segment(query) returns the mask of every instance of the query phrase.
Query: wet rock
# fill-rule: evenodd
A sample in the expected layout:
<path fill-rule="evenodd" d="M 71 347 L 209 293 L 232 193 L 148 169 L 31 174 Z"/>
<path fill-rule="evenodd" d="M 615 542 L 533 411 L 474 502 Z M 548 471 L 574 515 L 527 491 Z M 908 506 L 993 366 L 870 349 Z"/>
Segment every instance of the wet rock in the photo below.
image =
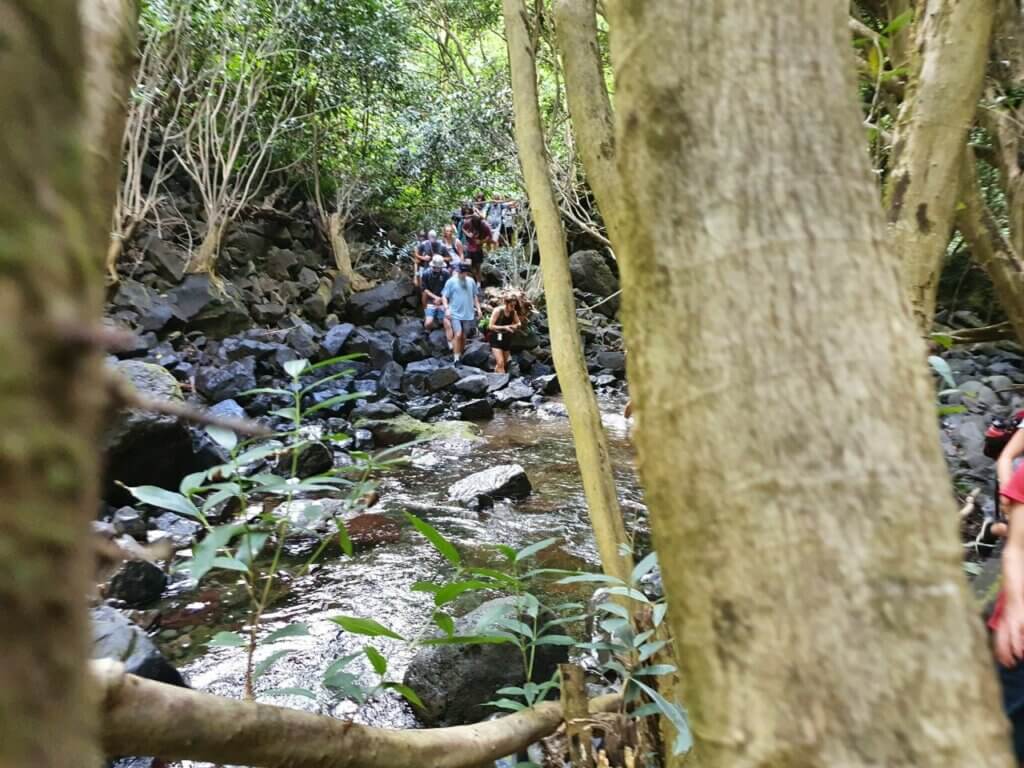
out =
<path fill-rule="evenodd" d="M 155 517 L 150 518 L 149 523 L 151 529 L 146 536 L 150 542 L 154 542 L 167 539 L 177 548 L 186 548 L 190 546 L 202 528 L 198 522 L 172 512 L 168 511 L 160 514 Z"/>
<path fill-rule="evenodd" d="M 610 374 L 603 374 L 592 377 L 592 381 L 595 387 L 600 388 L 608 387 L 614 385 L 617 381 L 617 376 Z"/>
<path fill-rule="evenodd" d="M 321 442 L 312 442 L 299 447 L 297 461 L 294 456 L 295 451 L 286 451 L 279 456 L 276 470 L 277 474 L 289 477 L 293 476 L 293 462 L 294 464 L 294 476 L 303 479 L 323 474 L 333 469 L 334 465 L 333 453 L 327 445 Z"/>
<path fill-rule="evenodd" d="M 494 397 L 498 406 L 508 406 L 513 402 L 519 400 L 528 400 L 534 396 L 534 390 L 523 379 L 517 379 L 509 384 L 506 388 L 494 393 Z"/>
<path fill-rule="evenodd" d="M 370 420 L 379 419 L 388 419 L 401 415 L 402 411 L 399 407 L 390 401 L 386 400 L 360 405 L 353 409 L 350 415 L 351 419 L 355 421 L 366 419 Z"/>
<path fill-rule="evenodd" d="M 364 328 L 357 328 L 345 343 L 343 348 L 346 354 L 360 353 L 366 355 L 371 366 L 378 370 L 384 369 L 388 364 L 394 361 L 395 337 L 386 331 L 376 331 Z"/>
<path fill-rule="evenodd" d="M 128 504 L 132 498 L 114 482 L 119 481 L 131 486 L 148 485 L 175 488 L 182 477 L 201 468 L 193 453 L 191 436 L 188 427 L 176 417 L 133 409 L 123 409 L 116 414 L 104 437 L 106 474 L 107 478 L 105 498 L 115 504 Z M 174 377 L 161 366 L 132 360 L 115 363 L 113 367 L 116 372 L 127 377 L 141 394 L 149 398 L 182 402 L 184 398 Z"/>
<path fill-rule="evenodd" d="M 115 532 L 119 535 L 128 535 L 139 541 L 145 540 L 147 528 L 145 519 L 137 510 L 130 506 L 123 506 L 115 511 L 112 518 L 112 522 Z"/>
<path fill-rule="evenodd" d="M 481 705 L 494 698 L 497 690 L 510 686 L 522 686 L 526 677 L 519 648 L 511 643 L 497 644 L 436 646 L 421 648 L 411 660 L 403 682 L 417 693 L 424 704 L 424 709 L 417 712 L 427 727 L 455 725 L 479 721 L 491 712 Z M 522 612 L 517 598 L 500 598 L 485 603 L 455 622 L 457 635 L 485 634 L 497 617 L 516 617 Z M 532 679 L 537 682 L 549 679 L 559 664 L 567 660 L 567 648 L 556 646 L 537 646 Z"/>
<path fill-rule="evenodd" d="M 573 253 L 570 258 L 570 270 L 574 287 L 587 293 L 604 298 L 609 297 L 619 290 L 619 281 L 612 271 L 603 255 L 597 251 L 591 250 L 584 250 Z M 609 317 L 614 316 L 618 309 L 619 302 L 617 297 L 597 307 L 596 311 Z"/>
<path fill-rule="evenodd" d="M 488 383 L 487 389 L 488 393 L 493 393 L 507 386 L 511 379 L 510 375 L 507 373 L 487 373 L 486 375 Z"/>
<path fill-rule="evenodd" d="M 430 354 L 438 357 L 450 355 L 451 351 L 444 330 L 437 329 L 430 332 L 427 336 L 428 349 Z"/>
<path fill-rule="evenodd" d="M 489 384 L 486 374 L 479 374 L 462 377 L 454 385 L 454 389 L 459 393 L 475 397 L 478 397 L 487 393 Z"/>
<path fill-rule="evenodd" d="M 376 319 L 385 315 L 394 315 L 404 306 L 409 299 L 415 297 L 416 291 L 412 281 L 406 278 L 384 282 L 369 290 L 353 294 L 346 303 L 345 308 L 349 318 L 357 324 L 372 324 Z"/>
<path fill-rule="evenodd" d="M 378 447 L 388 447 L 400 445 L 420 439 L 476 438 L 478 431 L 474 425 L 468 422 L 456 421 L 425 423 L 409 415 L 404 415 L 388 419 L 363 420 L 356 422 L 356 428 L 368 430 L 372 434 L 374 445 Z"/>
<path fill-rule="evenodd" d="M 526 473 L 522 466 L 514 464 L 497 466 L 469 476 L 451 486 L 448 491 L 449 498 L 464 504 L 477 504 L 488 506 L 496 499 L 506 498 L 513 499 L 525 498 L 532 492 L 532 486 Z"/>
<path fill-rule="evenodd" d="M 108 583 L 106 590 L 107 597 L 121 601 L 129 607 L 136 608 L 144 607 L 158 600 L 166 587 L 168 579 L 164 571 L 152 563 L 144 560 L 129 560 L 124 562 Z"/>
<path fill-rule="evenodd" d="M 372 513 L 364 513 L 344 522 L 346 529 L 355 549 L 359 551 L 386 544 L 396 543 L 401 537 L 401 528 L 397 522 L 384 515 Z"/>
<path fill-rule="evenodd" d="M 405 367 L 401 385 L 402 392 L 411 396 L 423 395 L 429 392 L 428 379 L 429 375 L 438 369 L 441 364 L 439 360 L 432 358 L 422 360 L 411 363 Z"/>
<path fill-rule="evenodd" d="M 255 367 L 255 361 L 252 357 L 234 361 L 225 365 L 213 365 L 200 368 L 195 377 L 195 388 L 204 398 L 213 403 L 239 396 L 242 392 L 256 388 Z"/>
<path fill-rule="evenodd" d="M 342 349 L 355 329 L 354 325 L 347 323 L 341 323 L 329 329 L 321 341 L 321 347 L 325 358 L 332 358 L 340 355 Z"/>
<path fill-rule="evenodd" d="M 383 367 L 381 375 L 379 379 L 379 389 L 383 390 L 392 394 L 399 394 L 402 390 L 402 378 L 404 374 L 404 368 L 396 362 L 389 362 Z"/>
<path fill-rule="evenodd" d="M 555 374 L 538 376 L 534 379 L 534 383 L 538 391 L 546 395 L 554 395 L 560 393 L 560 384 Z"/>
<path fill-rule="evenodd" d="M 614 372 L 625 372 L 625 356 L 623 352 L 619 351 L 603 351 L 598 353 L 597 358 L 597 363 L 602 368 Z"/>
<path fill-rule="evenodd" d="M 460 379 L 460 375 L 454 367 L 450 366 L 443 366 L 429 373 L 426 380 L 428 391 L 435 392 L 444 389 L 452 385 Z"/>
<path fill-rule="evenodd" d="M 493 407 L 487 399 L 482 398 L 468 401 L 460 404 L 456 407 L 456 413 L 459 419 L 469 421 L 490 420 L 494 415 L 494 411 Z"/>
<path fill-rule="evenodd" d="M 106 658 L 124 663 L 126 672 L 181 687 L 186 685 L 179 672 L 165 659 L 142 629 L 133 623 L 119 611 L 109 605 L 101 605 L 91 609 L 93 644 L 91 658 Z"/>
<path fill-rule="evenodd" d="M 420 420 L 425 420 L 434 416 L 440 415 L 445 409 L 444 402 L 439 399 L 426 397 L 411 401 L 407 405 L 406 410 L 409 415 Z"/>
<path fill-rule="evenodd" d="M 423 359 L 428 356 L 429 352 L 428 346 L 424 338 L 411 338 L 408 336 L 400 336 L 397 340 L 395 351 L 395 359 L 402 364 L 408 363 Z"/>

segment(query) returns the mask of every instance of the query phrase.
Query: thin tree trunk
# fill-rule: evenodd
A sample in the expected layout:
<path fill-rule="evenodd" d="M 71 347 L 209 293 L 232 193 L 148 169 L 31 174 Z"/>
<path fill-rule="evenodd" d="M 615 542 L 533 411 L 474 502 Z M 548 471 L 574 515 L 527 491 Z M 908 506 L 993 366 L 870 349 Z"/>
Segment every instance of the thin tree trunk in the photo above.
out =
<path fill-rule="evenodd" d="M 975 262 L 984 269 L 992 282 L 999 303 L 1005 312 L 1019 342 L 1024 343 L 1024 262 L 1012 244 L 1006 240 L 984 201 L 978 182 L 973 151 L 967 146 L 962 163 L 960 198 L 963 204 L 957 214 L 956 225 L 967 242 Z"/>
<path fill-rule="evenodd" d="M 207 227 L 199 248 L 194 251 L 188 265 L 187 271 L 191 273 L 206 273 L 210 274 L 214 272 L 216 260 L 219 252 L 220 244 L 224 229 L 225 223 L 215 220 L 207 221 Z"/>
<path fill-rule="evenodd" d="M 337 211 L 328 215 L 328 234 L 337 269 L 347 280 L 352 291 L 360 291 L 368 289 L 371 285 L 367 279 L 355 272 L 352 265 L 349 247 L 344 235 L 344 223 L 341 216 Z"/>
<path fill-rule="evenodd" d="M 398 768 L 417 766 L 433 768 L 477 768 L 524 749 L 530 744 L 554 732 L 563 720 L 559 702 L 545 702 L 534 708 L 480 724 L 437 729 L 393 730 L 366 726 L 325 716 L 248 701 L 237 701 L 124 674 L 122 665 L 105 662 L 94 665 L 102 688 L 103 744 L 108 755 L 150 755 L 175 760 L 186 759 L 274 768 Z M 590 701 L 590 712 L 608 712 L 621 706 L 621 697 L 610 694 Z"/>
<path fill-rule="evenodd" d="M 628 581 L 632 568 L 632 558 L 620 549 L 627 540 L 616 490 L 613 471 L 599 409 L 588 375 L 579 331 L 565 238 L 554 190 L 550 179 L 548 158 L 538 104 L 535 54 L 524 0 L 503 0 L 513 91 L 516 141 L 541 253 L 541 265 L 554 361 L 568 412 L 591 521 L 605 572 Z"/>
<path fill-rule="evenodd" d="M 1010 767 L 1008 735 L 982 630 L 960 568 L 955 511 L 936 432 L 932 385 L 925 370 L 923 346 L 906 308 L 889 251 L 860 130 L 845 4 L 802 0 L 746 0 L 722 4 L 655 0 L 610 3 L 620 173 L 628 214 L 620 248 L 639 464 L 657 549 L 667 561 L 663 573 L 683 686 L 701 765 L 711 768 L 933 766 Z"/>
<path fill-rule="evenodd" d="M 119 92 L 120 66 L 91 69 L 88 86 L 83 78 L 84 62 L 98 60 L 87 48 L 82 29 L 103 29 L 107 20 L 95 20 L 92 6 L 72 0 L 0 0 L 0 190 L 0 357 L 2 361 L 0 461 L 0 617 L 0 660 L 0 765 L 41 767 L 98 766 L 97 713 L 86 671 L 89 632 L 85 596 L 90 579 L 89 521 L 96 516 L 99 414 L 104 390 L 101 355 L 82 339 L 82 331 L 99 323 L 102 294 L 101 271 L 118 164 L 108 154 L 118 132 L 116 111 L 107 98 Z M 86 109 L 85 98 L 104 100 Z"/>
<path fill-rule="evenodd" d="M 995 0 L 922 0 L 919 6 L 909 88 L 901 110 L 896 133 L 892 169 L 885 196 L 894 251 L 903 269 L 906 291 L 922 333 L 930 330 L 935 310 L 939 276 L 952 229 L 959 180 L 960 158 L 980 97 L 988 54 Z"/>

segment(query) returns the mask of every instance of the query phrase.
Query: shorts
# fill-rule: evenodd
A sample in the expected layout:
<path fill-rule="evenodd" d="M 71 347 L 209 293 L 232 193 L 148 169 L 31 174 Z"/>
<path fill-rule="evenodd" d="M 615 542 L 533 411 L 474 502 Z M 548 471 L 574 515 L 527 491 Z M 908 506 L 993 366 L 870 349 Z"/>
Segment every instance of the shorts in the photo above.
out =
<path fill-rule="evenodd" d="M 489 335 L 489 342 L 491 347 L 501 350 L 510 351 L 511 347 L 512 334 L 507 331 L 491 331 Z"/>
<path fill-rule="evenodd" d="M 997 663 L 997 668 L 1002 691 L 1004 711 L 1012 726 L 1012 734 L 1013 746 L 1018 762 L 1024 762 L 1024 663 L 1012 669 L 1005 668 Z"/>
<path fill-rule="evenodd" d="M 477 252 L 471 252 L 467 254 L 469 260 L 473 267 L 480 267 L 484 260 L 484 254 L 482 250 Z"/>
<path fill-rule="evenodd" d="M 476 320 L 462 320 L 452 317 L 450 320 L 452 330 L 455 335 L 464 335 L 467 339 L 472 337 L 473 331 L 476 327 Z"/>
<path fill-rule="evenodd" d="M 429 304 L 425 308 L 425 320 L 434 319 L 443 322 L 445 317 L 445 307 Z"/>
<path fill-rule="evenodd" d="M 1018 503 L 1024 503 L 1024 463 L 1020 463 L 1015 470 L 1009 482 L 1004 486 L 999 486 L 999 493 Z"/>

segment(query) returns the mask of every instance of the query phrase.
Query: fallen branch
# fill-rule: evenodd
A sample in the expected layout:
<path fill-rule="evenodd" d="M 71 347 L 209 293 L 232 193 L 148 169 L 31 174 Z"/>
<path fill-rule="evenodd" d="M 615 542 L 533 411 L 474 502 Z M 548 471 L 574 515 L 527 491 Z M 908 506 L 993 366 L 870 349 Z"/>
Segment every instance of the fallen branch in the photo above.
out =
<path fill-rule="evenodd" d="M 1006 340 L 1012 340 L 1017 338 L 1009 321 L 976 328 L 956 330 L 947 334 L 954 344 L 964 344 L 988 342 Z"/>
<path fill-rule="evenodd" d="M 102 742 L 107 755 L 157 756 L 167 760 L 194 760 L 269 768 L 388 768 L 399 766 L 429 766 L 433 768 L 475 768 L 517 752 L 555 731 L 562 722 L 561 705 L 552 701 L 499 719 L 473 725 L 421 730 L 395 730 L 371 727 L 287 708 L 225 698 L 161 683 L 125 673 L 122 664 L 108 660 L 90 662 L 101 698 Z M 620 695 L 606 695 L 590 701 L 590 712 L 613 711 L 621 705 Z"/>
<path fill-rule="evenodd" d="M 194 423 L 226 429 L 242 435 L 254 437 L 270 437 L 275 434 L 272 430 L 254 421 L 217 415 L 183 402 L 171 400 L 151 398 L 140 393 L 125 377 L 112 371 L 108 375 L 108 385 L 113 399 L 118 405 L 128 408 L 177 417 Z"/>

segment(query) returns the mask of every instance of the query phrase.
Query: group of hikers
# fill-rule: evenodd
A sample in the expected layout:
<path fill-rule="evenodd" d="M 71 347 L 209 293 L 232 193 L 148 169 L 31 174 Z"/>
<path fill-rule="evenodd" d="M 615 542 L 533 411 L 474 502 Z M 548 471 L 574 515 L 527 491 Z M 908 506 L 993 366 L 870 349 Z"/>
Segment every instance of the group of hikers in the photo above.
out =
<path fill-rule="evenodd" d="M 414 282 L 421 295 L 426 330 L 443 327 L 456 364 L 460 362 L 468 339 L 473 337 L 478 326 L 484 329 L 493 354 L 496 372 L 506 373 L 510 362 L 513 336 L 525 326 L 530 310 L 529 302 L 521 292 L 510 290 L 492 292 L 488 297 L 495 304 L 485 320 L 481 302 L 481 277 L 485 254 L 515 237 L 510 217 L 516 209 L 514 201 L 486 200 L 479 194 L 473 204 L 464 203 L 443 228 L 440 238 L 435 230 L 421 232 L 413 252 Z M 487 220 L 496 210 L 499 217 L 495 229 Z"/>

